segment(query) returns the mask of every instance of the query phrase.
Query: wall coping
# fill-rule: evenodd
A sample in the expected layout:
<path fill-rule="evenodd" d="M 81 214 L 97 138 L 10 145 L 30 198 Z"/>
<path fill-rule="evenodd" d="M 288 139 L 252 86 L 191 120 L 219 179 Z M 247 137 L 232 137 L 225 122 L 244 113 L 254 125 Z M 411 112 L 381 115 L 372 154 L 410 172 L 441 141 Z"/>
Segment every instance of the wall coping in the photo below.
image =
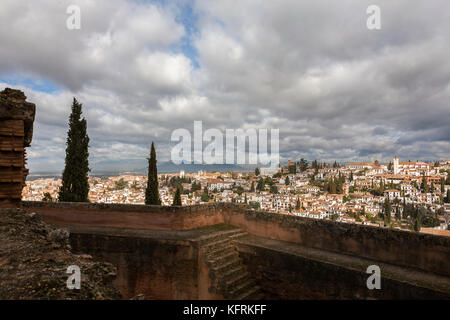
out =
<path fill-rule="evenodd" d="M 333 232 L 344 236 L 350 236 L 358 234 L 365 231 L 372 234 L 378 234 L 381 239 L 406 237 L 410 240 L 414 238 L 421 243 L 430 241 L 442 245 L 450 246 L 450 237 L 439 235 L 429 234 L 374 226 L 315 219 L 251 209 L 245 204 L 225 203 L 214 203 L 200 204 L 188 206 L 171 206 L 128 204 L 79 203 L 73 202 L 53 202 L 31 201 L 22 201 L 23 208 L 50 208 L 75 209 L 105 211 L 136 212 L 147 214 L 169 213 L 180 214 L 193 213 L 206 210 L 220 211 L 222 209 L 232 209 L 231 214 L 244 214 L 246 220 L 265 221 L 277 223 L 282 227 L 291 228 L 304 227 L 309 225 L 327 228 L 333 227 Z"/>

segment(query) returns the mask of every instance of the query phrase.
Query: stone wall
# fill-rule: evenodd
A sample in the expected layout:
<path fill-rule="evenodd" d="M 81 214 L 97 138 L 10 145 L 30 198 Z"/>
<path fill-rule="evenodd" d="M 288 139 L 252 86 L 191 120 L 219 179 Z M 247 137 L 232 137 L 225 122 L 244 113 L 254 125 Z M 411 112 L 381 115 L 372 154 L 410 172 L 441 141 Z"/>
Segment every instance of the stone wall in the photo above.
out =
<path fill-rule="evenodd" d="M 25 166 L 26 164 L 26 155 L 25 148 L 30 146 L 33 132 L 33 125 L 35 114 L 35 105 L 31 103 L 26 102 L 26 96 L 20 91 L 7 88 L 0 93 L 0 206 L 7 206 L 16 205 L 20 203 L 22 195 L 22 191 L 28 171 Z"/>
<path fill-rule="evenodd" d="M 43 215 L 45 222 L 64 225 L 93 226 L 156 230 L 189 230 L 204 226 L 212 225 L 223 223 L 223 218 L 222 211 L 227 209 L 219 205 L 200 205 L 185 207 L 153 206 L 118 204 L 76 203 L 28 202 L 24 201 L 23 206 Z"/>
<path fill-rule="evenodd" d="M 427 274 L 417 273 L 410 275 L 408 269 L 394 268 L 400 270 L 395 275 L 389 272 L 391 268 L 381 264 L 381 288 L 377 290 L 369 290 L 365 284 L 369 276 L 364 270 L 372 263 L 362 263 L 361 268 L 357 268 L 360 263 L 336 263 L 338 259 L 331 262 L 323 261 L 300 255 L 285 252 L 282 248 L 272 249 L 243 242 L 238 242 L 239 252 L 249 270 L 263 291 L 266 299 L 298 300 L 305 299 L 321 300 L 340 299 L 445 299 L 450 299 L 450 288 L 444 284 L 449 283 L 448 278 L 441 277 L 437 280 L 429 281 L 422 279 L 431 276 Z M 435 287 L 436 283 L 440 284 L 439 288 Z"/>
<path fill-rule="evenodd" d="M 246 210 L 245 206 L 230 204 L 211 204 L 186 207 L 167 207 L 153 206 L 58 203 L 24 202 L 23 205 L 31 210 L 42 214 L 46 222 L 59 224 L 112 227 L 158 230 L 188 230 L 215 224 L 224 223 L 238 227 L 251 234 L 262 237 L 295 243 L 308 247 L 347 254 L 407 267 L 417 268 L 426 271 L 448 276 L 450 275 L 450 238 L 446 237 L 391 229 L 321 220 L 250 210 Z"/>
<path fill-rule="evenodd" d="M 296 243 L 309 247 L 352 255 L 402 266 L 415 268 L 448 276 L 450 275 L 450 237 L 439 236 L 406 231 L 355 224 L 343 223 L 321 220 L 257 211 L 239 209 L 224 212 L 224 219 L 225 223 L 239 227 L 251 234 L 262 237 Z"/>
<path fill-rule="evenodd" d="M 180 299 L 198 299 L 198 271 L 197 250 L 189 242 L 164 240 L 147 237 L 140 237 L 113 235 L 106 233 L 71 232 L 70 240 L 74 252 L 91 254 L 95 260 L 106 261 L 117 267 L 117 276 L 113 285 L 121 291 L 124 299 L 130 299 L 142 293 L 146 299 L 159 299 L 163 300 Z"/>
<path fill-rule="evenodd" d="M 110 228 L 72 227 L 70 231 L 70 243 L 74 251 L 78 253 L 86 253 L 93 256 L 94 260 L 109 262 L 117 267 L 117 276 L 114 283 L 115 287 L 119 289 L 125 299 L 129 299 L 142 294 L 147 299 L 179 300 L 216 299 L 224 298 L 210 291 L 211 285 L 208 268 L 205 264 L 198 239 L 192 233 L 186 232 L 158 231 Z"/>

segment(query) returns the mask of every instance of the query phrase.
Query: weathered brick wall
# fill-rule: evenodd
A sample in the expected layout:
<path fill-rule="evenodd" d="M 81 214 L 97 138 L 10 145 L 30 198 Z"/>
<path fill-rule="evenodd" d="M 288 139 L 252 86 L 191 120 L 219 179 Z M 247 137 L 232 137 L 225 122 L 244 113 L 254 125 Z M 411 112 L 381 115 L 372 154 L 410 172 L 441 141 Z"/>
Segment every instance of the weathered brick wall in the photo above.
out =
<path fill-rule="evenodd" d="M 20 91 L 7 88 L 0 93 L 0 206 L 5 206 L 16 205 L 20 203 L 22 195 L 22 191 L 28 171 L 25 166 L 26 162 L 26 156 L 25 147 L 29 147 L 31 142 L 33 130 L 33 123 L 35 115 L 35 105 L 27 102 L 24 94 Z"/>
<path fill-rule="evenodd" d="M 95 260 L 106 261 L 111 263 L 117 267 L 117 276 L 114 282 L 115 287 L 121 291 L 124 299 L 130 299 L 139 294 L 143 294 L 148 299 L 170 300 L 175 299 L 199 299 L 198 282 L 198 257 L 196 248 L 186 241 L 163 240 L 155 238 L 112 235 L 107 230 L 102 233 L 71 232 L 70 241 L 73 250 L 78 253 L 89 253 Z"/>
<path fill-rule="evenodd" d="M 224 219 L 225 223 L 239 227 L 251 234 L 266 238 L 297 243 L 304 246 L 353 255 L 398 265 L 415 268 L 448 276 L 450 275 L 450 238 L 448 237 L 384 228 L 356 224 L 342 223 L 324 220 L 319 220 L 259 211 L 245 210 L 240 209 L 224 211 Z"/>
<path fill-rule="evenodd" d="M 156 206 L 67 203 L 24 202 L 23 205 L 31 210 L 42 214 L 46 222 L 59 224 L 91 226 L 116 227 L 156 230 L 188 230 L 210 225 L 225 223 L 239 227 L 251 234 L 262 237 L 296 243 L 309 247 L 353 255 L 397 265 L 415 268 L 448 276 L 450 275 L 450 238 L 446 237 L 391 229 L 290 216 L 259 211 L 247 210 L 245 206 L 230 204 L 210 204 L 185 207 L 166 207 Z"/>
<path fill-rule="evenodd" d="M 119 204 L 74 203 L 29 202 L 24 201 L 22 205 L 37 213 L 41 214 L 46 222 L 55 224 L 70 225 L 108 227 L 119 227 L 135 229 L 164 230 L 189 230 L 204 226 L 212 225 L 223 223 L 223 218 L 222 211 L 226 209 L 219 205 L 210 204 L 185 207 L 154 206 Z"/>
<path fill-rule="evenodd" d="M 284 252 L 280 250 L 270 249 L 242 242 L 238 244 L 240 255 L 243 259 L 248 269 L 264 292 L 266 299 L 287 299 L 291 300 L 304 299 L 324 300 L 335 299 L 450 299 L 449 287 L 446 291 L 441 288 L 435 288 L 432 283 L 424 282 L 419 279 L 407 280 L 398 277 L 392 277 L 381 265 L 381 288 L 377 290 L 369 290 L 365 284 L 369 276 L 364 269 L 358 269 L 351 265 L 342 265 L 322 261 Z M 402 270 L 407 273 L 408 269 Z"/>

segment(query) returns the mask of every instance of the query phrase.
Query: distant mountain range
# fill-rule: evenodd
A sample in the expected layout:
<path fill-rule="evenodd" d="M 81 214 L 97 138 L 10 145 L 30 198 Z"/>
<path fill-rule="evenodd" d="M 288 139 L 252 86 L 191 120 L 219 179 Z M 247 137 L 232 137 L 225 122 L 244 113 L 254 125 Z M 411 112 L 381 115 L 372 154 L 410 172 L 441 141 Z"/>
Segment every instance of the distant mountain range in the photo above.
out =
<path fill-rule="evenodd" d="M 223 164 L 213 164 L 209 165 L 189 163 L 184 163 L 177 165 L 170 161 L 157 163 L 158 173 L 175 173 L 184 170 L 186 174 L 200 171 L 200 170 L 208 172 L 216 171 L 220 172 L 237 171 L 253 171 L 256 167 L 256 165 L 245 165 Z M 91 175 L 114 175 L 124 173 L 143 174 L 147 174 L 147 160 L 138 159 L 126 160 L 128 161 L 118 160 L 104 161 L 91 164 Z M 30 170 L 30 178 L 34 176 L 59 176 L 62 174 L 62 170 L 54 171 L 36 171 Z"/>

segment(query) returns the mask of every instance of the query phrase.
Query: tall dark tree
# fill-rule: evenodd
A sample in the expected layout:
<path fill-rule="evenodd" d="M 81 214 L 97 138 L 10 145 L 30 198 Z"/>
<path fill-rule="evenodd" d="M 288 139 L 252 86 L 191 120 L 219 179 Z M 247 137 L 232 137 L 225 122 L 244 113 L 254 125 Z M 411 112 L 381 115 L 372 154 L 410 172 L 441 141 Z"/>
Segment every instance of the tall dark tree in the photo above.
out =
<path fill-rule="evenodd" d="M 388 198 L 386 197 L 384 204 L 384 220 L 386 225 L 390 223 L 391 219 L 391 213 L 392 209 L 391 204 Z"/>
<path fill-rule="evenodd" d="M 88 148 L 89 142 L 89 138 L 87 134 L 87 123 L 85 118 L 81 119 L 82 111 L 82 105 L 74 97 L 73 101 L 71 113 L 69 120 L 69 128 L 66 143 L 66 147 L 65 166 L 62 177 L 62 184 L 60 188 L 58 197 L 59 201 L 70 202 L 88 202 L 89 185 L 88 181 L 89 165 L 88 159 L 89 155 Z"/>
<path fill-rule="evenodd" d="M 152 143 L 150 153 L 150 157 L 148 160 L 148 178 L 147 185 L 145 193 L 145 205 L 161 205 L 158 187 L 157 166 L 156 153 L 153 141 Z"/>
<path fill-rule="evenodd" d="M 295 165 L 290 165 L 288 168 L 290 174 L 296 174 L 296 165 L 294 164 Z"/>
<path fill-rule="evenodd" d="M 307 170 L 308 165 L 308 161 L 306 159 L 302 158 L 301 158 L 298 164 L 299 164 L 300 168 L 300 172 L 301 170 L 302 172 Z"/>
<path fill-rule="evenodd" d="M 178 186 L 176 189 L 176 190 L 173 201 L 172 206 L 182 206 L 181 197 L 181 190 L 179 189 L 182 189 Z"/>
<path fill-rule="evenodd" d="M 210 197 L 209 196 L 208 189 L 209 188 L 205 187 L 201 196 L 201 201 L 204 202 L 208 202 Z"/>
<path fill-rule="evenodd" d="M 257 190 L 261 192 L 262 191 L 264 190 L 265 186 L 265 184 L 264 179 L 260 178 L 260 180 L 258 182 L 257 186 Z"/>
<path fill-rule="evenodd" d="M 260 174 L 260 170 L 257 166 L 257 168 L 255 168 L 255 176 L 259 176 Z"/>

